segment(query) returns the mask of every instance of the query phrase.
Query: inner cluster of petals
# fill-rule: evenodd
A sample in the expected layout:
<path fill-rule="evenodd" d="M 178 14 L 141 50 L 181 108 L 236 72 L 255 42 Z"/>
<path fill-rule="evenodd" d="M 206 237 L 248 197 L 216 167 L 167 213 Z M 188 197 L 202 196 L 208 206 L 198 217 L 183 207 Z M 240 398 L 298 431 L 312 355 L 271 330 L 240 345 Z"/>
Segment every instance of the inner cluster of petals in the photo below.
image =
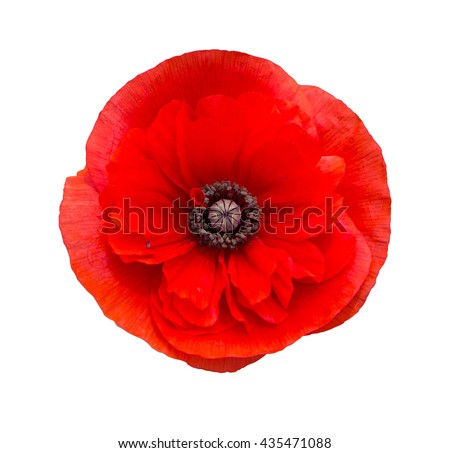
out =
<path fill-rule="evenodd" d="M 354 232 L 347 223 L 344 231 L 319 228 L 324 221 L 324 198 L 339 200 L 334 191 L 344 173 L 343 159 L 332 156 L 321 158 L 317 141 L 305 133 L 293 106 L 256 93 L 245 93 L 236 100 L 221 94 L 200 99 L 194 109 L 181 101 L 174 101 L 164 106 L 148 129 L 131 129 L 120 143 L 108 166 L 108 183 L 100 198 L 104 210 L 113 206 L 119 209 L 124 200 L 129 200 L 128 211 L 118 214 L 117 221 L 129 229 L 106 235 L 111 249 L 127 263 L 136 261 L 150 265 L 162 265 L 162 278 L 154 305 L 162 320 L 194 334 L 203 335 L 209 330 L 240 328 L 250 330 L 257 324 L 280 324 L 287 318 L 291 299 L 295 291 L 301 291 L 299 283 L 321 282 L 334 276 L 348 264 L 354 253 Z M 254 199 L 247 190 L 227 181 L 236 181 L 249 188 L 261 204 L 261 208 L 257 206 L 258 223 L 249 236 L 237 230 L 245 207 L 231 192 Z M 205 206 L 215 207 L 221 199 L 238 201 L 239 217 L 232 218 L 235 230 L 219 231 L 211 212 L 204 214 Z M 198 230 L 192 231 L 192 221 L 196 214 L 213 226 L 200 241 Z M 302 228 L 304 212 L 315 208 L 315 228 Z M 343 247 L 344 252 L 330 260 L 328 250 Z M 218 192 L 218 198 L 208 205 L 210 194 Z M 235 244 L 242 236 L 244 244 L 237 250 Z M 164 145 L 164 154 L 159 151 Z"/>

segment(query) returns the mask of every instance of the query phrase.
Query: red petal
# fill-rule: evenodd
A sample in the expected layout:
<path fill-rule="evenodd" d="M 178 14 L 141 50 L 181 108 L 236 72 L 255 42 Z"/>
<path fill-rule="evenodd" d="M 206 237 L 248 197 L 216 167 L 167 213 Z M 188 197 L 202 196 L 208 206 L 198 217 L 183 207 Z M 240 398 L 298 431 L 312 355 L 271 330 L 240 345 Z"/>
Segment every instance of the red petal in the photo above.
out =
<path fill-rule="evenodd" d="M 205 201 L 205 197 L 206 199 L 205 193 L 199 188 L 193 187 L 190 192 L 190 197 L 193 201 L 196 207 L 197 206 L 206 206 Z"/>
<path fill-rule="evenodd" d="M 200 310 L 204 309 L 213 304 L 217 303 L 221 296 L 225 285 L 225 279 L 223 270 L 219 261 L 219 251 L 197 245 L 189 254 L 166 261 L 163 266 L 163 270 L 167 283 L 167 291 L 176 293 L 179 297 L 188 299 Z"/>
<path fill-rule="evenodd" d="M 248 319 L 242 306 L 237 303 L 237 298 L 234 291 L 237 290 L 234 288 L 232 293 L 229 297 L 227 294 L 227 303 L 231 314 L 234 319 L 244 324 L 247 331 L 251 330 L 251 324 Z"/>
<path fill-rule="evenodd" d="M 272 289 L 272 297 L 278 302 L 285 308 L 287 308 L 291 300 L 294 289 L 292 279 L 292 260 L 280 260 L 277 264 L 277 268 L 271 279 Z"/>
<path fill-rule="evenodd" d="M 288 315 L 287 309 L 294 290 L 291 275 L 290 263 L 286 259 L 286 254 L 280 253 L 278 258 L 282 257 L 277 262 L 276 268 L 271 278 L 271 295 L 268 297 L 256 303 L 247 299 L 243 293 L 237 288 L 232 288 L 232 293 L 228 300 L 229 306 L 232 307 L 232 314 L 237 311 L 239 321 L 244 322 L 247 331 L 251 331 L 251 326 L 249 326 L 249 322 L 248 310 L 255 313 L 266 322 L 272 324 L 278 324 L 285 320 Z M 241 307 L 238 308 L 234 299 L 237 299 Z M 265 247 L 267 254 L 272 249 Z M 244 306 L 247 310 L 241 310 Z"/>
<path fill-rule="evenodd" d="M 270 296 L 271 290 L 271 278 L 277 267 L 278 261 L 287 260 L 287 255 L 279 250 L 266 247 L 259 239 L 255 238 L 235 252 L 230 254 L 228 265 L 228 271 L 231 281 L 242 293 L 252 305 Z"/>
<path fill-rule="evenodd" d="M 131 129 L 120 143 L 118 148 L 112 157 L 112 161 L 107 165 L 108 180 L 108 184 L 105 190 L 101 193 L 100 201 L 104 209 L 110 206 L 122 206 L 124 198 L 129 198 L 140 192 L 154 192 L 159 194 L 158 199 L 162 196 L 171 202 L 183 195 L 183 192 L 168 179 L 161 170 L 158 164 L 148 156 L 150 144 L 147 139 L 147 135 L 145 131 L 141 129 Z M 151 197 L 143 202 L 139 206 L 147 206 L 151 205 Z"/>
<path fill-rule="evenodd" d="M 178 151 L 180 158 L 183 174 L 188 185 L 192 187 L 197 187 L 217 181 L 234 180 L 232 171 L 245 139 L 246 124 L 237 102 L 230 97 L 222 96 L 211 96 L 200 100 L 197 108 L 195 121 L 187 121 L 179 126 L 183 129 L 183 135 L 179 134 Z"/>
<path fill-rule="evenodd" d="M 267 142 L 271 141 L 275 138 L 291 143 L 312 145 L 312 137 L 315 137 L 315 132 L 305 127 L 305 120 L 307 123 L 309 116 L 297 105 L 276 97 L 270 97 L 252 91 L 252 92 L 243 93 L 237 101 L 245 114 L 248 125 L 248 138 L 245 149 L 248 154 L 258 149 Z M 302 147 L 300 151 L 304 160 L 309 163 L 315 163 L 318 159 L 317 148 L 313 146 Z"/>
<path fill-rule="evenodd" d="M 285 206 L 302 203 L 308 201 L 312 186 L 317 185 L 317 180 L 314 174 L 314 167 L 308 166 L 303 158 L 297 145 L 289 142 L 274 139 L 265 143 L 251 154 L 241 154 L 237 171 L 237 180 L 250 191 L 252 195 L 257 196 L 260 206 L 270 199 L 273 205 L 281 204 Z"/>
<path fill-rule="evenodd" d="M 189 299 L 181 298 L 176 294 L 168 292 L 166 279 L 163 279 L 158 293 L 161 300 L 161 311 L 163 315 L 176 324 L 180 326 L 180 328 L 201 334 L 203 330 L 199 329 L 193 329 L 191 325 L 207 328 L 216 324 L 219 318 L 219 300 L 214 300 L 205 309 L 200 309 L 194 306 Z"/>
<path fill-rule="evenodd" d="M 177 235 L 144 235 L 136 233 L 132 233 L 127 235 L 119 234 L 109 236 L 109 243 L 116 254 L 125 262 L 132 262 L 137 261 L 148 264 L 159 264 L 171 259 L 187 254 L 197 246 L 197 240 L 188 238 L 181 238 Z"/>
<path fill-rule="evenodd" d="M 279 304 L 273 297 L 269 297 L 261 301 L 256 304 L 249 304 L 245 298 L 246 297 L 242 297 L 238 299 L 242 305 L 256 313 L 261 319 L 270 324 L 280 324 L 286 319 L 288 315 L 288 311 Z"/>
<path fill-rule="evenodd" d="M 114 207 L 120 210 L 115 216 L 106 214 L 108 208 L 104 209 L 102 216 L 106 219 L 103 231 L 108 231 L 113 222 L 112 218 L 116 219 L 118 231 L 112 231 L 108 236 L 108 241 L 115 253 L 121 256 L 124 261 L 129 262 L 135 260 L 150 264 L 157 264 L 172 258 L 182 255 L 196 247 L 197 242 L 187 229 L 187 216 L 178 215 L 172 208 L 172 201 L 156 192 L 138 192 L 131 197 L 123 199 L 123 206 Z"/>
<path fill-rule="evenodd" d="M 139 154 L 131 145 L 126 137 L 121 143 L 117 153 L 113 155 L 114 160 L 108 165 L 108 187 L 113 186 L 120 190 L 125 194 L 131 189 L 150 190 L 157 191 L 167 196 L 172 200 L 184 194 L 164 173 L 161 168 L 159 162 L 151 159 L 150 150 L 154 153 L 155 147 L 151 148 L 151 144 L 147 143 L 146 148 L 139 150 Z M 166 150 L 166 156 L 170 155 L 169 150 Z M 132 130 L 137 132 L 142 130 Z"/>
<path fill-rule="evenodd" d="M 230 279 L 226 277 L 225 292 L 224 290 L 227 303 L 231 316 L 236 320 L 244 324 L 247 331 L 251 329 L 251 325 L 247 316 L 246 317 L 245 311 L 237 302 L 237 289 L 231 285 Z M 222 264 L 225 269 L 227 277 L 228 275 L 225 262 L 223 255 L 221 255 L 222 259 Z"/>
<path fill-rule="evenodd" d="M 197 326 L 204 327 L 209 327 L 215 324 L 219 317 L 219 307 L 218 301 L 215 301 L 209 305 L 209 306 L 202 310 L 199 309 L 192 304 L 190 300 L 181 298 L 174 294 L 173 297 L 173 306 L 175 310 L 177 310 L 186 321 Z"/>
<path fill-rule="evenodd" d="M 189 121 L 192 113 L 188 106 L 183 101 L 174 100 L 161 109 L 149 128 L 147 132 L 147 138 L 149 145 L 146 153 L 147 157 L 153 159 L 161 170 L 172 182 L 176 184 L 186 192 L 189 192 L 190 187 L 186 182 L 181 170 L 180 161 L 177 149 L 180 132 L 185 123 Z"/>
<path fill-rule="evenodd" d="M 132 162 L 139 161 L 145 161 L 145 155 L 149 146 L 145 129 L 133 128 L 126 133 L 118 145 L 117 149 L 111 157 L 111 160 L 108 166 L 112 163 L 120 162 L 127 165 L 128 161 Z"/>
<path fill-rule="evenodd" d="M 300 106 L 301 110 L 306 113 L 302 116 L 302 124 L 311 134 L 315 134 L 315 128 L 308 115 L 309 105 L 297 83 L 278 66 L 269 61 L 241 53 L 215 50 L 188 53 L 165 61 L 154 68 L 138 76 L 129 82 L 113 96 L 101 112 L 87 143 L 87 165 L 97 188 L 101 191 L 107 182 L 105 168 L 110 159 L 111 155 L 126 132 L 132 128 L 148 128 L 161 108 L 174 99 L 185 99 L 192 107 L 200 98 L 217 94 L 222 94 L 236 98 L 241 94 L 248 91 L 260 92 L 269 96 L 287 100 Z"/>
<path fill-rule="evenodd" d="M 331 233 L 325 233 L 310 240 L 319 248 L 324 258 L 325 266 L 325 271 L 322 277 L 323 281 L 339 273 L 353 258 L 355 250 L 356 239 L 352 231 L 342 232 L 336 229 Z M 342 224 L 345 228 L 347 216 L 340 218 Z"/>
<path fill-rule="evenodd" d="M 325 261 L 324 256 L 318 247 L 307 240 L 299 241 L 265 237 L 264 239 L 264 243 L 271 247 L 286 250 L 291 258 L 292 260 L 292 277 L 296 279 L 300 279 L 308 277 L 314 281 L 318 282 L 322 280 L 325 272 Z"/>
<path fill-rule="evenodd" d="M 315 87 L 302 87 L 312 107 L 321 145 L 325 154 L 342 156 L 346 163 L 347 171 L 339 185 L 339 192 L 344 198 L 344 204 L 350 206 L 348 214 L 364 236 L 373 256 L 369 276 L 351 302 L 337 316 L 330 324 L 320 330 L 326 330 L 341 324 L 351 317 L 361 308 L 374 284 L 379 271 L 386 258 L 390 233 L 390 198 L 387 181 L 385 164 L 379 147 L 356 114 L 349 109 L 345 104 L 319 88 Z"/>

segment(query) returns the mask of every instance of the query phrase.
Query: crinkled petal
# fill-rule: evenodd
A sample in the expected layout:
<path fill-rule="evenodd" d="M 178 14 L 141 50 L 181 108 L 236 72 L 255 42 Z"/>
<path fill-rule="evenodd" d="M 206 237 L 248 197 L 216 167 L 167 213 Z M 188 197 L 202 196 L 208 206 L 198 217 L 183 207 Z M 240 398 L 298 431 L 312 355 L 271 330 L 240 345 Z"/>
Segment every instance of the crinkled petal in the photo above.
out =
<path fill-rule="evenodd" d="M 288 253 L 292 260 L 292 277 L 295 279 L 301 279 L 307 277 L 316 282 L 322 281 L 325 271 L 325 258 L 319 248 L 308 240 L 298 241 L 290 241 L 286 239 L 269 238 L 264 238 L 264 243 L 273 248 L 279 248 L 284 250 Z"/>
<path fill-rule="evenodd" d="M 112 235 L 108 238 L 109 242 L 115 253 L 117 253 L 124 262 L 132 262 L 136 261 L 148 264 L 159 264 L 177 257 L 187 254 L 197 246 L 197 241 L 189 238 L 180 238 L 178 234 L 172 235 L 154 235 L 148 234 L 144 235 L 137 233 L 131 233 L 126 235 Z"/>
<path fill-rule="evenodd" d="M 230 97 L 217 95 L 201 99 L 197 106 L 195 120 L 187 121 L 180 125 L 180 132 L 178 136 L 178 152 L 184 177 L 189 187 L 198 187 L 218 181 L 234 180 L 233 169 L 244 143 L 246 136 L 246 127 L 245 120 L 237 102 Z"/>
<path fill-rule="evenodd" d="M 179 297 L 177 294 L 167 291 L 167 280 L 163 279 L 158 293 L 160 301 L 158 305 L 163 316 L 183 329 L 195 333 L 197 331 L 199 334 L 202 330 L 197 327 L 208 328 L 218 323 L 219 319 L 219 300 L 212 300 L 208 306 L 202 309 L 197 308 L 189 299 Z"/>
<path fill-rule="evenodd" d="M 315 132 L 310 128 L 305 126 L 305 121 L 307 122 L 309 117 L 308 113 L 300 108 L 300 106 L 279 97 L 270 97 L 261 93 L 251 91 L 243 94 L 238 98 L 238 102 L 246 118 L 246 122 L 248 125 L 248 135 L 246 145 L 241 155 L 241 159 L 252 155 L 266 143 L 275 139 L 296 144 L 304 161 L 312 164 L 316 163 L 319 157 Z"/>
<path fill-rule="evenodd" d="M 390 233 L 390 196 L 387 183 L 386 168 L 380 148 L 357 115 L 353 112 L 342 102 L 320 88 L 306 86 L 302 88 L 308 99 L 313 110 L 320 142 L 325 154 L 341 156 L 345 161 L 347 170 L 339 185 L 339 192 L 344 198 L 344 204 L 349 206 L 348 213 L 358 229 L 364 235 L 373 257 L 368 277 L 354 298 L 336 317 L 330 324 L 320 330 L 326 330 L 341 324 L 354 315 L 362 306 L 375 282 L 380 269 L 386 259 Z"/>
<path fill-rule="evenodd" d="M 237 180 L 251 192 L 257 198 L 261 206 L 269 200 L 275 205 L 281 204 L 286 206 L 308 201 L 312 186 L 317 185 L 317 179 L 314 173 L 314 167 L 306 164 L 296 144 L 275 139 L 265 143 L 254 153 L 250 156 L 241 155 L 237 172 Z"/>
<path fill-rule="evenodd" d="M 189 299 L 194 306 L 201 310 L 206 308 L 211 305 L 217 303 L 221 296 L 225 285 L 225 280 L 224 273 L 218 258 L 220 251 L 197 245 L 189 254 L 166 261 L 163 265 L 163 271 L 167 284 L 167 290 L 176 294 L 182 298 Z"/>
<path fill-rule="evenodd" d="M 113 207 L 116 211 L 108 213 L 108 208 L 104 208 L 102 215 L 104 222 L 102 231 L 107 232 L 108 242 L 116 254 L 120 255 L 124 261 L 129 262 L 137 260 L 149 264 L 157 264 L 188 252 L 196 246 L 197 242 L 189 232 L 187 226 L 187 216 L 178 215 L 169 199 L 157 192 L 135 192 L 132 197 L 122 199 L 122 206 Z M 114 231 L 114 226 L 118 227 Z"/>
<path fill-rule="evenodd" d="M 208 50 L 189 53 L 166 60 L 154 68 L 139 75 L 129 82 L 114 95 L 102 110 L 87 143 L 87 165 L 96 187 L 99 191 L 105 187 L 107 180 L 105 168 L 118 144 L 126 132 L 132 128 L 148 128 L 162 107 L 174 100 L 184 100 L 193 107 L 201 97 L 220 94 L 236 98 L 248 91 L 260 92 L 268 96 L 286 100 L 298 105 L 303 114 L 301 120 L 303 128 L 314 136 L 315 128 L 309 114 L 309 104 L 299 85 L 278 66 L 267 60 L 241 53 L 216 50 Z"/>
<path fill-rule="evenodd" d="M 258 239 L 254 238 L 248 242 L 245 246 L 240 248 L 238 253 L 232 253 L 229 258 L 228 267 L 228 271 L 231 281 L 243 294 L 250 304 L 255 304 L 270 296 L 272 290 L 271 279 L 276 269 L 279 262 L 288 259 L 285 252 L 267 247 Z"/>
<path fill-rule="evenodd" d="M 324 265 L 325 263 L 324 273 L 320 281 L 326 280 L 340 272 L 353 258 L 355 251 L 356 239 L 354 233 L 350 231 L 341 231 L 337 229 L 332 229 L 334 230 L 316 237 L 311 240 L 318 248 L 324 258 Z M 346 215 L 341 218 L 341 225 L 345 228 L 347 224 L 348 218 Z"/>
<path fill-rule="evenodd" d="M 267 323 L 272 324 L 279 324 L 283 322 L 288 316 L 288 312 L 275 298 L 271 296 L 255 304 L 250 304 L 244 296 L 238 291 L 239 296 L 238 299 L 240 304 L 255 313 L 263 320 Z"/>
<path fill-rule="evenodd" d="M 189 192 L 190 186 L 186 182 L 181 166 L 178 151 L 178 143 L 184 132 L 185 124 L 191 121 L 192 111 L 185 102 L 179 100 L 175 100 L 170 102 L 161 109 L 155 119 L 147 130 L 148 147 L 146 151 L 146 156 L 154 161 L 165 175 L 175 184 L 186 192 Z"/>

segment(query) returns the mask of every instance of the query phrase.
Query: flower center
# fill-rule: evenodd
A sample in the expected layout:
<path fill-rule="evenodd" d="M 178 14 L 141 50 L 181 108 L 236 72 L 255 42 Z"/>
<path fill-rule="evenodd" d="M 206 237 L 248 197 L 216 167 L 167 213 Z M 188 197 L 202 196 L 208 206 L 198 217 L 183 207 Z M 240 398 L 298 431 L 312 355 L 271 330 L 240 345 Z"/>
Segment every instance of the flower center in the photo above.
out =
<path fill-rule="evenodd" d="M 190 231 L 198 237 L 200 243 L 219 248 L 234 248 L 246 242 L 249 236 L 253 235 L 259 230 L 260 218 L 260 210 L 256 198 L 251 195 L 245 187 L 241 187 L 237 184 L 226 181 L 221 181 L 210 185 L 206 185 L 200 189 L 195 189 L 190 193 L 195 193 L 194 199 L 197 205 L 191 208 L 189 215 L 189 223 Z"/>

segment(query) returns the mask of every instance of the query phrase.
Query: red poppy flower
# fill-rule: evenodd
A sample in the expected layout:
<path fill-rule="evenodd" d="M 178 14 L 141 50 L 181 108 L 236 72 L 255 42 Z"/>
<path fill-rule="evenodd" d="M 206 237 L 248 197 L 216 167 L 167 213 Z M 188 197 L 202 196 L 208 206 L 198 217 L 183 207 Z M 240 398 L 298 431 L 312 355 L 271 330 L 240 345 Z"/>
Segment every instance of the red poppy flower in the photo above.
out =
<path fill-rule="evenodd" d="M 344 104 L 319 88 L 299 85 L 280 68 L 267 60 L 236 52 L 202 51 L 175 57 L 136 77 L 115 94 L 103 109 L 88 140 L 86 169 L 67 179 L 60 214 L 60 226 L 74 272 L 105 313 L 122 328 L 148 342 L 154 349 L 199 368 L 216 371 L 235 371 L 270 353 L 279 351 L 305 335 L 333 328 L 353 316 L 363 305 L 385 259 L 389 237 L 390 201 L 384 162 L 379 148 L 359 118 Z"/>

